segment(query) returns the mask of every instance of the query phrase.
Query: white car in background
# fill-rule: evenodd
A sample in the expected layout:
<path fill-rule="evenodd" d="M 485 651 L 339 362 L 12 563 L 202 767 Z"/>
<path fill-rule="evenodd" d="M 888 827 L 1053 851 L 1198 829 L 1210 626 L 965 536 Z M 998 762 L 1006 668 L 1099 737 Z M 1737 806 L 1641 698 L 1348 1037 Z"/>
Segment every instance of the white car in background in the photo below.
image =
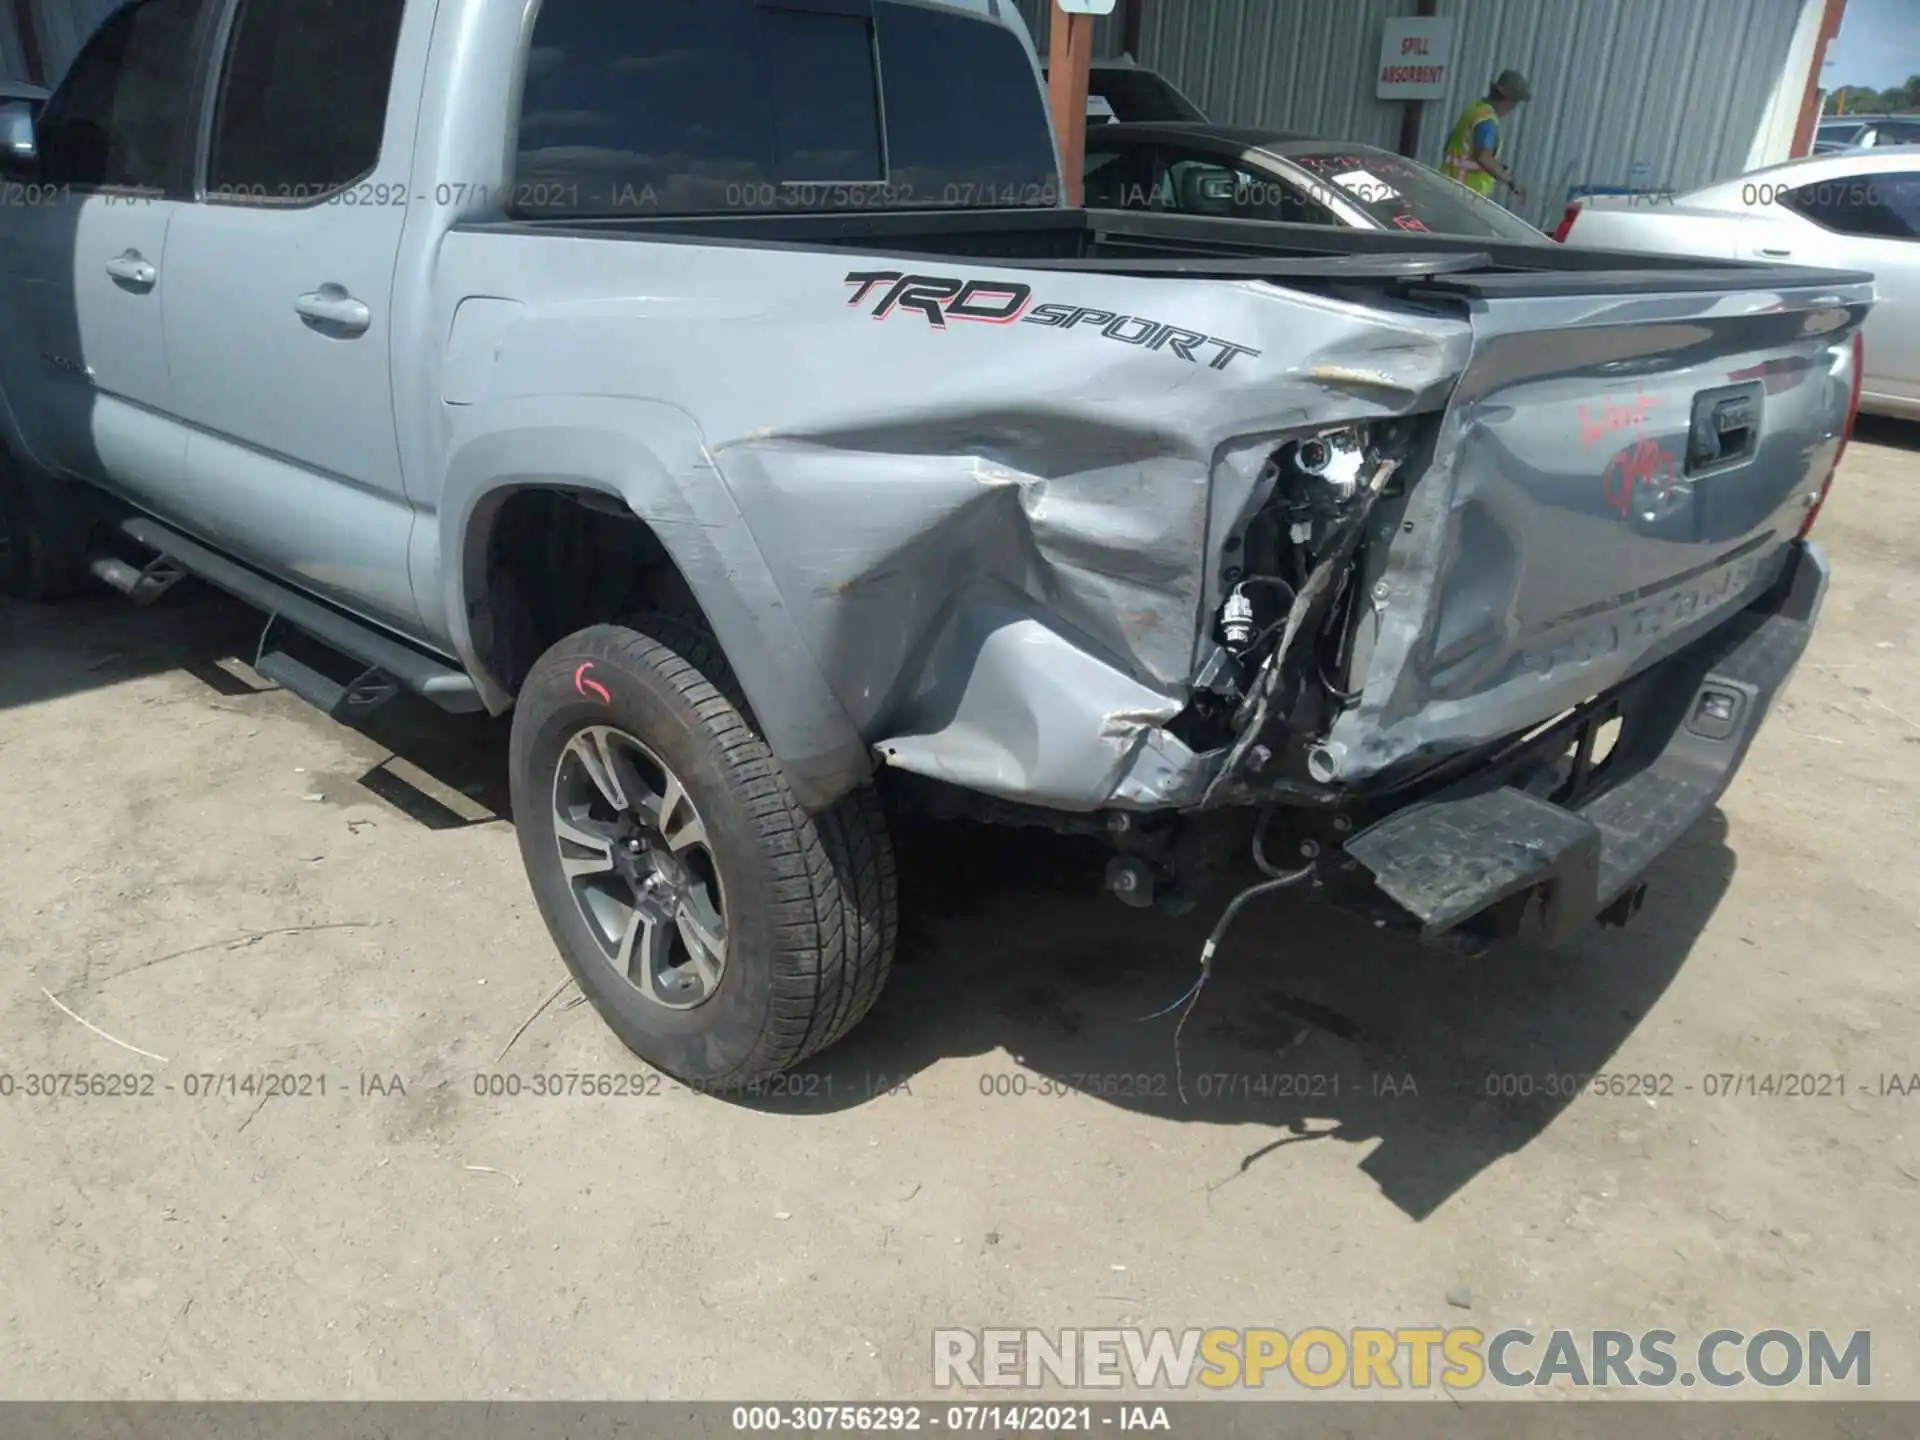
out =
<path fill-rule="evenodd" d="M 1570 204 L 1554 239 L 1584 247 L 1784 262 L 1874 273 L 1880 299 L 1864 327 L 1865 372 L 1860 409 L 1883 415 L 1920 420 L 1920 145 L 1899 145 L 1797 160 L 1676 197 L 1638 195 L 1595 197 Z"/>
<path fill-rule="evenodd" d="M 1879 146 L 1886 147 L 1920 143 L 1920 116 L 1864 116 L 1831 117 L 1820 122 L 1815 134 L 1813 152 L 1819 154 Z"/>

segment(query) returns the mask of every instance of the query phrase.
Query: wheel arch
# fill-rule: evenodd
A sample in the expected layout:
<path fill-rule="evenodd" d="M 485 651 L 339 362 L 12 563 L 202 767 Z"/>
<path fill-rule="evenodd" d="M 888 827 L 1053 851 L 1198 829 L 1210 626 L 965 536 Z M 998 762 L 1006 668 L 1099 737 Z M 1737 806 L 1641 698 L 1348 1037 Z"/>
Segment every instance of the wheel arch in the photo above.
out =
<path fill-rule="evenodd" d="M 868 778 L 874 765 L 868 748 L 828 685 L 792 620 L 770 568 L 690 417 L 674 407 L 647 402 L 541 397 L 494 407 L 479 425 L 469 423 L 449 458 L 439 517 L 440 582 L 448 635 L 490 709 L 499 714 L 512 706 L 519 677 L 502 671 L 496 627 L 502 602 L 490 564 L 503 517 L 512 516 L 515 499 L 533 492 L 553 493 L 608 516 L 609 522 L 637 525 L 670 564 L 722 651 L 797 797 L 811 810 L 826 806 Z"/>

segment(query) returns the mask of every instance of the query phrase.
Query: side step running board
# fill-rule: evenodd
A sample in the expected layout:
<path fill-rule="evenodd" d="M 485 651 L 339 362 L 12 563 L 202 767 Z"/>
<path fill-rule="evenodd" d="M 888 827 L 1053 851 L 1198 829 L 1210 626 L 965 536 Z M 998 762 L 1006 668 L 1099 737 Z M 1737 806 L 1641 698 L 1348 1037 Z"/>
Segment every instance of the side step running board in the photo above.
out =
<path fill-rule="evenodd" d="M 323 674 L 285 651 L 263 651 L 253 664 L 254 670 L 339 721 L 352 723 L 395 699 L 401 688 L 397 682 L 377 668 L 370 669 L 350 684 L 343 684 Z"/>
<path fill-rule="evenodd" d="M 341 719 L 392 696 L 379 683 L 384 678 L 452 713 L 472 713 L 485 709 L 469 675 L 358 620 L 237 563 L 144 516 L 124 520 L 120 531 L 185 570 L 294 627 L 369 668 L 352 686 L 342 686 L 280 651 L 261 654 L 256 670 Z M 127 589 L 112 578 L 102 575 L 118 588 Z"/>
<path fill-rule="evenodd" d="M 94 576 L 126 596 L 137 606 L 145 607 L 155 602 L 187 573 L 168 557 L 161 555 L 140 569 L 118 558 L 106 557 L 96 559 L 89 568 Z"/>

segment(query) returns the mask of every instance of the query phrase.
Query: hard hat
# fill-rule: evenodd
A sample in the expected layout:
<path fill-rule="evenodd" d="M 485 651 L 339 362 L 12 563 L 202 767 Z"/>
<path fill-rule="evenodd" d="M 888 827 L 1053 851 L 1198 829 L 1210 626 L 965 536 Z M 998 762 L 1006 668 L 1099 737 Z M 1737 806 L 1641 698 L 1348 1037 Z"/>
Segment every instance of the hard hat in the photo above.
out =
<path fill-rule="evenodd" d="M 1526 102 L 1531 100 L 1531 91 L 1526 77 L 1517 70 L 1509 68 L 1501 72 L 1494 81 L 1492 87 L 1492 94 L 1496 97 L 1518 102 Z"/>

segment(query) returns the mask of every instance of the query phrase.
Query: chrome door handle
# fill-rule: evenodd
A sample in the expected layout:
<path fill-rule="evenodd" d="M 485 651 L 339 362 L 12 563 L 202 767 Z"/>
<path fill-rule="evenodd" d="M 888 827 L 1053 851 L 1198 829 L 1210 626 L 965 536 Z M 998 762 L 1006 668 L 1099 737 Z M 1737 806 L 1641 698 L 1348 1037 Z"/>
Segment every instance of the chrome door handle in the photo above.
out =
<path fill-rule="evenodd" d="M 152 288 L 157 280 L 157 269 L 136 250 L 131 249 L 106 262 L 106 271 L 111 277 L 143 289 Z"/>
<path fill-rule="evenodd" d="M 343 287 L 328 283 L 316 291 L 298 297 L 295 308 L 304 319 L 352 334 L 364 333 L 371 325 L 371 313 L 367 305 L 351 296 Z"/>
<path fill-rule="evenodd" d="M 1771 258 L 1789 258 L 1792 254 L 1791 249 L 1776 247 L 1761 247 L 1758 252 L 1761 256 Z"/>

